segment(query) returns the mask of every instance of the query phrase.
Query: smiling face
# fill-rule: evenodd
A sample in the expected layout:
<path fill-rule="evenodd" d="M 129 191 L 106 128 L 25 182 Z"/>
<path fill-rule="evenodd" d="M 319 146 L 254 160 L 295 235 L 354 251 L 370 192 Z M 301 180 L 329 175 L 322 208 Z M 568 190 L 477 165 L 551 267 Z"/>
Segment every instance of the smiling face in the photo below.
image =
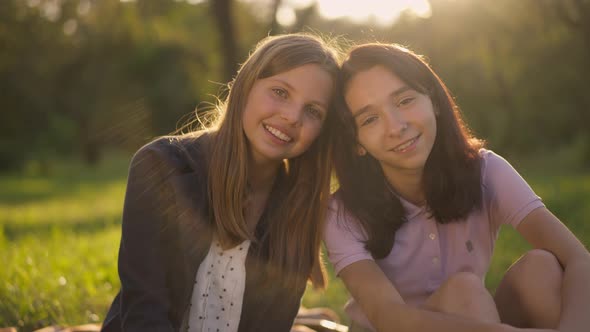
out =
<path fill-rule="evenodd" d="M 254 84 L 248 96 L 246 106 L 242 114 L 243 128 L 249 143 L 250 154 L 255 164 L 261 165 L 269 162 L 273 163 L 298 156 L 305 152 L 318 136 L 326 118 L 333 88 L 333 82 L 330 74 L 316 64 L 307 64 L 275 75 L 257 80 Z"/>
<path fill-rule="evenodd" d="M 358 134 L 359 154 L 368 153 L 379 162 L 385 174 L 390 181 L 395 178 L 410 175 L 416 175 L 421 176 L 428 157 L 432 149 L 435 140 L 437 128 L 436 123 L 436 117 L 430 97 L 411 88 L 385 67 L 378 65 L 357 73 L 348 82 L 345 92 L 345 101 L 354 118 Z"/>

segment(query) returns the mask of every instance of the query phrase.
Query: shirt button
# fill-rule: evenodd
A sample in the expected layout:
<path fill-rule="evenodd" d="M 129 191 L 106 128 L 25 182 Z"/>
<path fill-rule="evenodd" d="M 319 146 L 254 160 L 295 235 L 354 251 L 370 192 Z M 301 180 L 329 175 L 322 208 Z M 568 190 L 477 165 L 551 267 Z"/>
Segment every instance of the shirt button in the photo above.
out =
<path fill-rule="evenodd" d="M 430 233 L 429 236 L 429 237 L 431 240 L 435 240 L 436 236 L 434 233 Z"/>
<path fill-rule="evenodd" d="M 439 258 L 435 256 L 435 257 L 432 258 L 432 262 L 434 265 L 438 264 L 439 260 Z"/>

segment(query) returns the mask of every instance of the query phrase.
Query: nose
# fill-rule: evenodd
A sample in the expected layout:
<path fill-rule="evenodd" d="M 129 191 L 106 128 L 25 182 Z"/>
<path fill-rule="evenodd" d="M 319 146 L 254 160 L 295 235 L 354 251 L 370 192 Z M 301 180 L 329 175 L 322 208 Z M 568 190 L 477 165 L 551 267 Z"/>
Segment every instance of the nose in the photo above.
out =
<path fill-rule="evenodd" d="M 303 112 L 303 110 L 304 106 L 297 103 L 290 103 L 288 104 L 283 106 L 281 110 L 281 116 L 288 124 L 293 126 L 297 126 L 301 123 L 301 119 Z"/>
<path fill-rule="evenodd" d="M 387 124 L 387 131 L 389 135 L 394 136 L 401 136 L 408 126 L 407 122 L 404 115 L 397 109 L 393 108 L 388 111 L 386 116 Z"/>

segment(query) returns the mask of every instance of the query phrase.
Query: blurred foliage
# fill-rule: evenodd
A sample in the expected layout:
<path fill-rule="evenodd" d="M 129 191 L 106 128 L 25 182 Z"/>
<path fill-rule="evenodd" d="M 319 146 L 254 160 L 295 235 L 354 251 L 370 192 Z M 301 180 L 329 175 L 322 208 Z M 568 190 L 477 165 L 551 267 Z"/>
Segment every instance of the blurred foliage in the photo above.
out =
<path fill-rule="evenodd" d="M 269 33 L 312 31 L 327 35 L 342 36 L 352 42 L 379 41 L 400 43 L 424 54 L 455 95 L 470 125 L 477 135 L 488 140 L 491 147 L 505 154 L 537 154 L 565 147 L 577 146 L 582 168 L 590 164 L 590 93 L 590 2 L 586 0 L 430 0 L 432 15 L 424 19 L 406 11 L 389 27 L 370 22 L 354 23 L 345 19 L 327 20 L 319 15 L 316 4 L 295 10 L 296 22 L 290 26 L 281 26 L 275 18 L 277 9 L 289 2 L 280 0 L 218 1 L 150 0 L 2 0 L 0 7 L 0 170 L 15 169 L 33 161 L 45 169 L 51 160 L 73 155 L 93 165 L 99 161 L 105 148 L 116 147 L 132 151 L 152 137 L 173 132 L 181 118 L 186 119 L 215 100 L 254 44 Z"/>
<path fill-rule="evenodd" d="M 220 81 L 223 64 L 219 62 L 218 40 L 206 4 L 192 5 L 182 2 L 163 0 L 148 0 L 135 2 L 75 0 L 7 0 L 0 4 L 0 87 L 2 93 L 0 127 L 0 168 L 12 168 L 32 159 L 42 161 L 68 154 L 80 156 L 89 163 L 97 163 L 105 146 L 113 146 L 134 149 L 151 137 L 173 131 L 179 118 L 193 111 L 198 102 L 219 87 L 212 83 Z"/>

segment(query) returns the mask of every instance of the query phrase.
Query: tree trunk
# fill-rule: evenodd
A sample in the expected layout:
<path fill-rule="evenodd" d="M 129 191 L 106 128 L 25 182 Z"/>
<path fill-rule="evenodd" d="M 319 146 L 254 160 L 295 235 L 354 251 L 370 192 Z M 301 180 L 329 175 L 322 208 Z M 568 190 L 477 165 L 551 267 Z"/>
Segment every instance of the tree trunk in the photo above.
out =
<path fill-rule="evenodd" d="M 224 74 L 223 79 L 227 82 L 231 81 L 234 74 L 237 70 L 238 61 L 237 54 L 237 48 L 236 37 L 234 31 L 234 23 L 231 11 L 232 4 L 232 0 L 211 0 L 210 4 L 215 20 L 220 37 L 220 47 L 222 55 L 224 59 Z"/>

